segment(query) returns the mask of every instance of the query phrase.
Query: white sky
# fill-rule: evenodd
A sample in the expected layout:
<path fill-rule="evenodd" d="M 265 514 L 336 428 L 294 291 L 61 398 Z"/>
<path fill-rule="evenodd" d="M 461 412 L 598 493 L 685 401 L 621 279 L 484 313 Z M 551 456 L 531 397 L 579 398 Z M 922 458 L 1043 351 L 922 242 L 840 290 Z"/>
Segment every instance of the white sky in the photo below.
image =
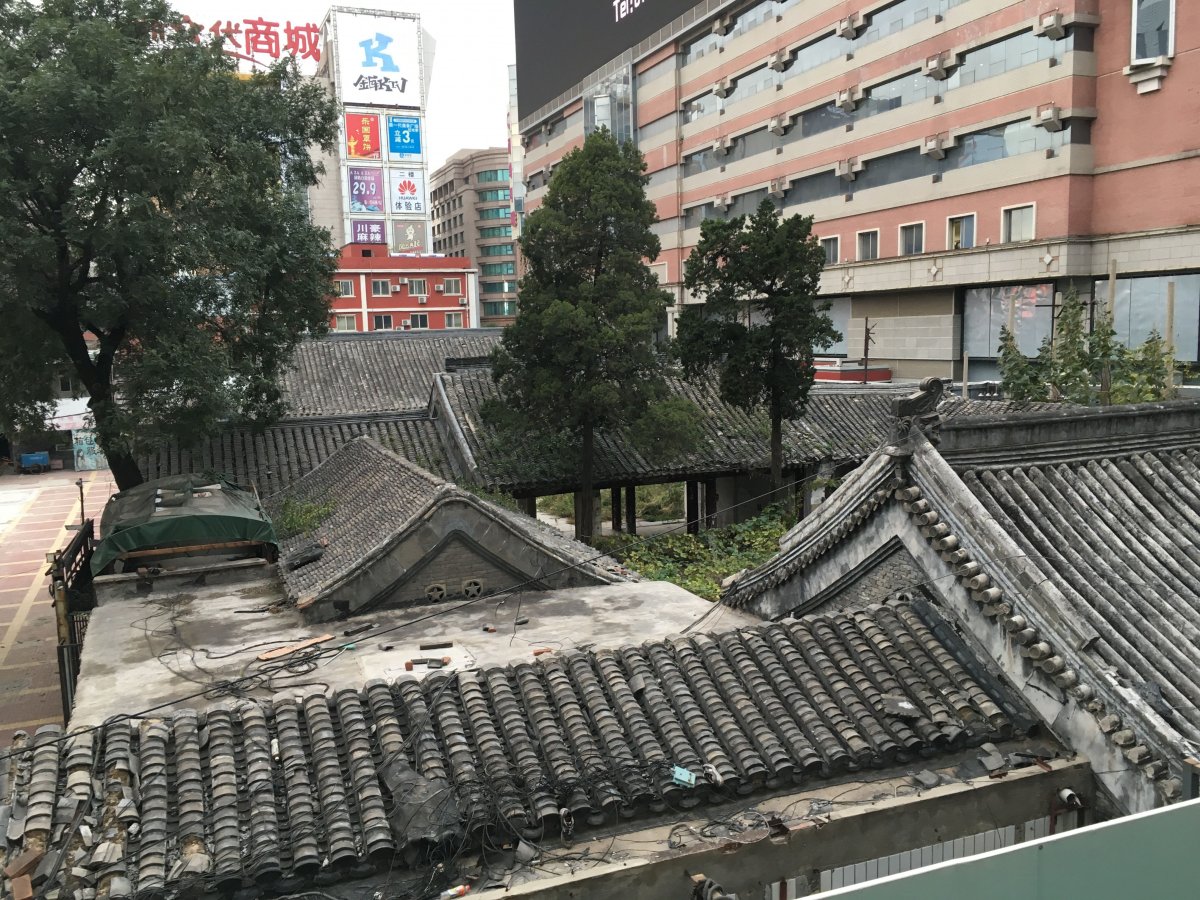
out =
<path fill-rule="evenodd" d="M 423 27 L 436 40 L 436 54 L 427 100 L 425 135 L 427 165 L 431 171 L 460 149 L 507 146 L 508 66 L 516 61 L 512 3 L 508 0 L 365 0 L 337 5 L 418 13 Z M 262 18 L 281 23 L 313 22 L 319 26 L 331 4 L 317 0 L 171 0 L 176 9 L 207 28 L 220 19 L 242 20 Z"/>

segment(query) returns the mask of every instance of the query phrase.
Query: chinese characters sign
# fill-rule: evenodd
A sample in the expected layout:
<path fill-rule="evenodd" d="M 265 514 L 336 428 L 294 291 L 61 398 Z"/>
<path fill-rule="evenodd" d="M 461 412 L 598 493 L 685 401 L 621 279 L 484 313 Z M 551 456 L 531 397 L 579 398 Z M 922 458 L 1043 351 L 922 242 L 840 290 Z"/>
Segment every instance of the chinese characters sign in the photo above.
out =
<path fill-rule="evenodd" d="M 371 220 L 351 219 L 351 243 L 386 244 L 386 223 L 381 220 Z"/>
<path fill-rule="evenodd" d="M 349 204 L 351 213 L 383 213 L 385 206 L 385 195 L 383 169 L 353 166 L 348 168 Z"/>
<path fill-rule="evenodd" d="M 345 117 L 346 141 L 349 159 L 382 160 L 382 147 L 379 116 L 373 114 L 347 113 Z"/>
<path fill-rule="evenodd" d="M 421 121 L 418 117 L 398 116 L 387 116 L 389 156 L 393 159 L 419 159 L 422 153 L 421 138 Z"/>
<path fill-rule="evenodd" d="M 76 471 L 93 471 L 109 467 L 104 452 L 99 449 L 96 439 L 93 429 L 73 429 L 72 434 L 74 458 Z"/>
<path fill-rule="evenodd" d="M 339 93 L 341 102 L 348 105 L 361 104 L 420 108 L 422 103 L 421 90 L 421 58 L 418 20 L 414 17 L 395 15 L 373 15 L 335 11 L 338 49 Z"/>
<path fill-rule="evenodd" d="M 409 253 L 420 253 L 429 251 L 426 222 L 420 220 L 393 222 L 394 234 L 394 241 L 393 248 L 396 252 Z"/>
<path fill-rule="evenodd" d="M 398 214 L 424 214 L 426 201 L 424 171 L 415 169 L 389 169 L 389 211 Z"/>
<path fill-rule="evenodd" d="M 293 56 L 298 60 L 321 61 L 320 27 L 313 23 L 294 23 L 289 20 L 270 21 L 264 17 L 236 19 L 219 19 L 210 25 L 183 15 L 183 25 L 199 27 L 198 41 L 215 36 L 224 39 L 224 52 L 239 59 L 266 64 L 286 56 Z"/>

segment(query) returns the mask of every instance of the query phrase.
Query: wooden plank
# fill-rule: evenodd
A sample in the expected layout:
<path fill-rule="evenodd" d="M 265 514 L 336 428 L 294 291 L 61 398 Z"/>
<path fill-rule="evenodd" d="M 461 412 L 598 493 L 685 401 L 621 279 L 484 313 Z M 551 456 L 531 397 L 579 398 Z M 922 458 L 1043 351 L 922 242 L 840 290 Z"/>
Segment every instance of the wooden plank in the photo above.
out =
<path fill-rule="evenodd" d="M 253 541 L 232 541 L 227 542 L 193 545 L 126 552 L 118 555 L 118 559 L 123 560 L 137 558 L 174 555 L 209 551 L 214 550 L 243 548 L 248 547 L 261 546 L 261 542 Z"/>
<path fill-rule="evenodd" d="M 274 659 L 332 640 L 335 636 L 331 634 L 327 634 L 313 638 L 291 645 L 264 652 L 258 655 L 257 659 L 260 661 L 266 661 Z"/>

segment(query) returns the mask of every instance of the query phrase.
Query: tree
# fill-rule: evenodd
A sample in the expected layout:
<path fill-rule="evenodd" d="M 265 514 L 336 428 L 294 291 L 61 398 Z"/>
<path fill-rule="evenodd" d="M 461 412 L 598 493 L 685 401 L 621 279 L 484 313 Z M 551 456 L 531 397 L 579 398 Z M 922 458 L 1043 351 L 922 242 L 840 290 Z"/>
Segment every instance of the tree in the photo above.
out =
<path fill-rule="evenodd" d="M 1066 294 L 1056 322 L 1045 379 L 1051 386 L 1052 395 L 1080 405 L 1093 405 L 1096 397 L 1096 387 L 1100 381 L 1100 363 L 1091 347 L 1087 311 L 1073 286 Z"/>
<path fill-rule="evenodd" d="M 816 300 L 825 253 L 812 233 L 812 218 L 796 215 L 782 219 L 770 201 L 765 199 L 753 216 L 739 216 L 729 220 L 707 219 L 702 223 L 700 239 L 686 263 L 685 284 L 692 293 L 705 298 L 705 304 L 686 307 L 680 317 L 676 348 L 688 378 L 707 381 L 715 372 L 724 401 L 746 410 L 765 407 L 770 421 L 771 474 L 773 487 L 782 487 L 782 422 L 802 415 L 814 378 L 813 351 L 830 347 L 840 336 L 826 313 L 830 304 Z"/>
<path fill-rule="evenodd" d="M 597 431 L 616 430 L 637 422 L 669 401 L 664 375 L 666 363 L 654 340 L 671 300 L 646 264 L 659 256 L 660 242 L 650 229 L 657 218 L 654 205 L 645 198 L 645 163 L 632 142 L 618 143 L 606 129 L 599 129 L 563 158 L 556 168 L 543 204 L 528 216 L 520 244 L 528 269 L 519 286 L 520 314 L 493 353 L 493 374 L 507 408 L 525 423 L 565 435 L 577 454 L 581 485 L 576 497 L 576 535 L 582 540 L 591 540 L 594 514 L 594 444 Z"/>
<path fill-rule="evenodd" d="M 142 481 L 135 455 L 169 437 L 190 444 L 231 418 L 265 423 L 283 410 L 276 377 L 303 335 L 327 328 L 329 286 L 335 263 L 326 232 L 309 224 L 301 193 L 319 174 L 309 156 L 310 145 L 334 146 L 336 107 L 319 86 L 302 80 L 292 61 L 242 80 L 218 40 L 205 41 L 161 0 L 18 0 L 0 5 L 0 315 L 5 324 L 0 342 L 0 382 L 20 388 L 0 392 L 0 427 L 11 429 L 46 419 L 56 375 L 71 371 L 86 392 L 100 442 L 121 490 Z"/>
<path fill-rule="evenodd" d="M 1004 396 L 1009 399 L 1022 402 L 1046 399 L 1046 387 L 1038 368 L 1018 347 L 1015 337 L 1005 325 L 1001 329 L 998 362 Z"/>

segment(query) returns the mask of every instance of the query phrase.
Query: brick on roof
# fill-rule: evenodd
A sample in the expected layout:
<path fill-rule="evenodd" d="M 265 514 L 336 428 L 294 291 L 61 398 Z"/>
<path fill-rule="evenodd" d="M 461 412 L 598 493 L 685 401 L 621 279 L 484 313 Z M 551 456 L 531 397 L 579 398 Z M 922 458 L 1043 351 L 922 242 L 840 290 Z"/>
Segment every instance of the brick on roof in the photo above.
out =
<path fill-rule="evenodd" d="M 247 879 L 288 892 L 363 876 L 357 864 L 368 861 L 402 876 L 421 849 L 453 834 L 475 843 L 486 826 L 556 832 L 561 808 L 572 810 L 577 829 L 613 819 L 616 809 L 633 816 L 820 780 L 865 766 L 884 766 L 1008 736 L 1022 717 L 970 675 L 974 662 L 937 639 L 914 605 L 902 603 L 847 614 L 787 620 L 716 635 L 698 634 L 599 652 L 572 651 L 502 668 L 368 682 L 363 688 L 214 706 L 202 714 L 184 709 L 164 719 L 118 720 L 60 743 L 58 725 L 14 737 L 10 779 L 0 782 L 0 801 L 27 810 L 9 858 L 44 840 L 50 852 L 79 847 L 82 858 L 61 866 L 46 887 L 68 896 L 103 879 L 127 878 L 130 897 L 148 898 L 196 887 L 231 891 Z M 98 822 L 89 845 L 75 839 L 76 814 Z M 671 779 L 674 765 L 697 776 L 697 788 L 682 788 Z M 897 701 L 910 703 L 911 714 L 895 715 Z M 93 777 L 102 779 L 107 790 L 93 790 Z"/>

